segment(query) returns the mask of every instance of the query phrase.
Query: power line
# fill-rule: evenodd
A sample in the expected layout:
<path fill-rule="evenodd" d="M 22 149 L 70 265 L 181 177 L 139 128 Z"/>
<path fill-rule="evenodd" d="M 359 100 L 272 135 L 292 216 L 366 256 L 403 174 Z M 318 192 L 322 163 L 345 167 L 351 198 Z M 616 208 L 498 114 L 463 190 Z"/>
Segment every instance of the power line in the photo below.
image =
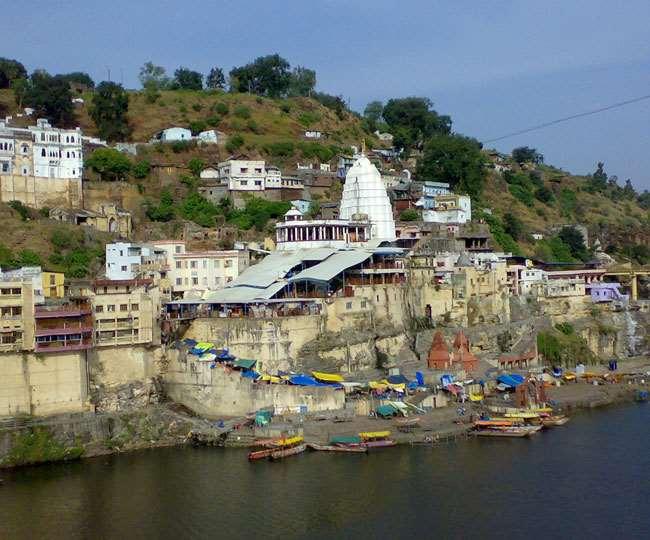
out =
<path fill-rule="evenodd" d="M 589 111 L 565 117 L 537 125 L 532 127 L 517 131 L 498 137 L 482 141 L 485 143 L 495 142 L 503 139 L 541 129 L 574 119 L 591 115 L 617 108 L 627 105 L 645 100 L 650 99 L 650 94 L 642 96 L 610 105 Z"/>

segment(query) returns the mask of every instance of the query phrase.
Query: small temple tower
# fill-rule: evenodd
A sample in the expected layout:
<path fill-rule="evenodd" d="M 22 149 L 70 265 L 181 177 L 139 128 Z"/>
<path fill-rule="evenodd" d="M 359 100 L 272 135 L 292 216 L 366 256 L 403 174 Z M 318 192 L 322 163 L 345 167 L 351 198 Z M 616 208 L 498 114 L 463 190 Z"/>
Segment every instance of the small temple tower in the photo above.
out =
<path fill-rule="evenodd" d="M 339 218 L 347 220 L 359 219 L 357 215 L 366 214 L 371 225 L 371 238 L 376 239 L 382 239 L 392 241 L 396 239 L 392 207 L 379 171 L 362 152 L 347 173 L 341 200 Z"/>
<path fill-rule="evenodd" d="M 438 330 L 434 335 L 432 345 L 429 353 L 427 362 L 429 368 L 439 370 L 444 370 L 451 367 L 451 356 L 449 350 L 442 333 Z"/>
<path fill-rule="evenodd" d="M 456 335 L 450 352 L 443 335 L 439 329 L 434 335 L 432 345 L 427 360 L 427 364 L 430 369 L 442 370 L 455 369 L 462 369 L 467 373 L 474 371 L 478 368 L 478 358 L 471 352 L 469 340 L 461 330 Z"/>
<path fill-rule="evenodd" d="M 478 358 L 472 353 L 471 353 L 469 340 L 461 330 L 457 334 L 454 340 L 453 347 L 453 358 L 454 364 L 463 369 L 468 373 L 477 369 L 478 367 Z"/>

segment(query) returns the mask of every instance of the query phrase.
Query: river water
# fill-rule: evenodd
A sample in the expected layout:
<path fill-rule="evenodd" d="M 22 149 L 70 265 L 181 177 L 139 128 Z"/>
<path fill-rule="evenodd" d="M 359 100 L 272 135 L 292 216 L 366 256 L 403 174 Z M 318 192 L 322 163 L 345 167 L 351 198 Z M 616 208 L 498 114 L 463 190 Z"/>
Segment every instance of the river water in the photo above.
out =
<path fill-rule="evenodd" d="M 543 432 L 530 440 L 472 440 L 446 446 L 384 449 L 368 455 L 336 455 L 309 453 L 279 463 L 263 462 L 248 464 L 245 451 L 208 448 L 172 448 L 0 472 L 0 539 L 150 538 L 424 538 L 649 538 L 650 530 L 650 404 L 639 404 L 577 414 L 568 425 Z"/>

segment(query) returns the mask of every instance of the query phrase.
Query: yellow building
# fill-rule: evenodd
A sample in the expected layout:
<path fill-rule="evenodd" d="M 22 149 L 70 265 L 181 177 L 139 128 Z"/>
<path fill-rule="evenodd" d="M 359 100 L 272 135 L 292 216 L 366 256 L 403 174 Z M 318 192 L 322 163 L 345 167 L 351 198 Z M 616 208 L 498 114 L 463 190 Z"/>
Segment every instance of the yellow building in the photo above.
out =
<path fill-rule="evenodd" d="M 34 346 L 34 334 L 35 330 L 34 313 L 34 300 L 31 282 L 12 280 L 6 281 L 2 280 L 0 284 L 0 352 L 9 352 L 27 350 L 32 350 Z"/>
<path fill-rule="evenodd" d="M 46 299 L 59 299 L 63 298 L 65 294 L 64 285 L 65 278 L 64 273 L 57 272 L 42 271 L 42 286 L 43 294 Z"/>

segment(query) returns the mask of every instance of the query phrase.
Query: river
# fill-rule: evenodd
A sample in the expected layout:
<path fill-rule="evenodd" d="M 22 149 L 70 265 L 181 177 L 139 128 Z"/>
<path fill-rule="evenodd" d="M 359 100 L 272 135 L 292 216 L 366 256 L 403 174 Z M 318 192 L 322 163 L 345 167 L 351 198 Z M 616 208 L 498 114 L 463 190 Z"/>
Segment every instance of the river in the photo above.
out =
<path fill-rule="evenodd" d="M 529 440 L 474 440 L 432 448 L 392 448 L 365 455 L 305 454 L 279 463 L 263 462 L 248 464 L 244 451 L 209 448 L 180 448 L 164 449 L 0 472 L 0 538 L 16 539 L 137 538 L 402 538 L 605 538 L 647 538 L 650 530 L 650 403 L 578 413 L 568 425 L 546 431 Z"/>

